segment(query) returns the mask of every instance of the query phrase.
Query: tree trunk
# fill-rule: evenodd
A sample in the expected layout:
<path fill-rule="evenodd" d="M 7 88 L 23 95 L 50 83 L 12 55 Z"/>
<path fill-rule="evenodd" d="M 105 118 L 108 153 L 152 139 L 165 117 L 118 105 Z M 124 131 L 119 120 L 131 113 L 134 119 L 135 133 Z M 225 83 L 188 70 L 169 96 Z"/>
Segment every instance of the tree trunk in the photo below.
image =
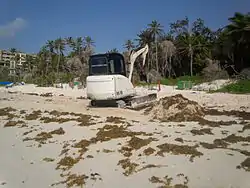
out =
<path fill-rule="evenodd" d="M 59 51 L 58 61 L 57 66 L 57 75 L 59 72 L 59 70 L 60 58 L 61 55 Z"/>
<path fill-rule="evenodd" d="M 161 68 L 162 66 L 161 71 L 161 75 L 165 77 L 165 71 L 166 73 L 165 69 L 166 71 L 165 64 L 167 63 L 162 63 L 162 64 Z"/>
<path fill-rule="evenodd" d="M 157 38 L 155 37 L 156 51 L 156 69 L 159 74 L 159 70 L 158 59 L 158 49 L 157 42 Z"/>
<path fill-rule="evenodd" d="M 169 79 L 171 77 L 172 67 L 172 55 L 170 55 L 169 60 Z"/>
<path fill-rule="evenodd" d="M 190 75 L 193 76 L 193 52 L 191 49 L 190 53 Z M 191 44 L 189 44 L 190 48 L 191 48 Z"/>
<path fill-rule="evenodd" d="M 45 72 L 47 73 L 45 73 L 47 76 L 48 70 L 48 64 L 49 64 L 47 60 L 46 62 L 46 68 Z"/>
<path fill-rule="evenodd" d="M 193 53 L 192 44 L 190 42 L 192 34 L 192 32 L 191 34 L 192 30 L 189 24 L 189 21 L 188 23 L 188 29 L 189 43 L 189 47 L 190 61 L 190 75 L 193 76 Z"/>
<path fill-rule="evenodd" d="M 166 75 L 166 69 L 167 67 L 168 75 L 169 78 L 169 66 L 168 55 L 166 52 L 165 59 L 165 67 L 164 72 L 165 70 L 164 78 Z"/>
<path fill-rule="evenodd" d="M 148 70 L 150 71 L 152 66 L 150 65 L 152 64 L 151 59 L 151 51 L 149 51 L 148 56 Z"/>
<path fill-rule="evenodd" d="M 31 73 L 31 62 L 29 62 L 28 66 L 29 66 L 28 70 L 29 68 L 29 73 Z"/>

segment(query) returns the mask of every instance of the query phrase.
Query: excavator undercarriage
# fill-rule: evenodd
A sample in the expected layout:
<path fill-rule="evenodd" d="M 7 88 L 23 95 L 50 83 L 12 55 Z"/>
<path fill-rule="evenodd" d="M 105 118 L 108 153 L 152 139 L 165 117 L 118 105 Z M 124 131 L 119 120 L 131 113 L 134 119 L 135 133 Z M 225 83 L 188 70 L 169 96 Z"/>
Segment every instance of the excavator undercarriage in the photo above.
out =
<path fill-rule="evenodd" d="M 139 109 L 143 107 L 148 105 L 153 102 L 156 101 L 157 97 L 157 93 L 151 93 L 151 94 L 140 96 L 129 97 L 121 99 L 115 100 L 91 100 L 90 103 L 89 107 L 114 107 L 132 109 Z"/>

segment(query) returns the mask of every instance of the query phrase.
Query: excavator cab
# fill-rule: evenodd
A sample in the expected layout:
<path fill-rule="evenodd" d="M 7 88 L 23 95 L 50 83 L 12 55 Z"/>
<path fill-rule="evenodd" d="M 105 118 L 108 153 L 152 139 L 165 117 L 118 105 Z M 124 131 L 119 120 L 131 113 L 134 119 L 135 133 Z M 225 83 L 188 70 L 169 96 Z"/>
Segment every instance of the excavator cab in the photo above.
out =
<path fill-rule="evenodd" d="M 118 53 L 107 53 L 105 54 L 98 54 L 90 56 L 89 63 L 89 75 L 110 75 L 119 74 L 125 76 L 126 76 L 126 70 L 124 58 L 122 54 Z"/>

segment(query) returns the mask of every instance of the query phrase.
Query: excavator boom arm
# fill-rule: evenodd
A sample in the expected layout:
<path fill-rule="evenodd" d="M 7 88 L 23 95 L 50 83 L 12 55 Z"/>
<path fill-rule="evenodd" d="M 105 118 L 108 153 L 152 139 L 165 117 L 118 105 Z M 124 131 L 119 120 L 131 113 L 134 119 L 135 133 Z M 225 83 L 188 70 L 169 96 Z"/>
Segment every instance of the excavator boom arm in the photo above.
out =
<path fill-rule="evenodd" d="M 130 56 L 130 66 L 129 79 L 130 83 L 132 81 L 132 77 L 134 66 L 134 64 L 138 56 L 139 57 L 141 54 L 143 57 L 143 67 L 145 64 L 146 56 L 148 52 L 149 48 L 147 43 L 145 46 L 145 47 L 135 52 L 132 52 Z"/>

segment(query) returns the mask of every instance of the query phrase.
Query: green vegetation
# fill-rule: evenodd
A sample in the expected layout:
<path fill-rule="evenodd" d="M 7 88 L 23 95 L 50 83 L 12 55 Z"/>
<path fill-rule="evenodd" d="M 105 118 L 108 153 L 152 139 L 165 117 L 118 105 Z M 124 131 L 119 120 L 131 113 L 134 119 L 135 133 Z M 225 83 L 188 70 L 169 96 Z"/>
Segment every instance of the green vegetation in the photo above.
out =
<path fill-rule="evenodd" d="M 203 82 L 204 81 L 203 77 L 199 76 L 181 76 L 175 79 L 171 78 L 170 79 L 166 78 L 162 80 L 161 79 L 161 84 L 166 85 L 176 85 L 178 81 L 190 81 L 194 84 L 199 84 Z"/>
<path fill-rule="evenodd" d="M 165 78 L 160 80 L 160 83 L 163 85 L 168 85 L 173 86 L 177 85 L 178 81 L 190 81 L 194 84 L 199 84 L 204 82 L 202 81 L 205 81 L 203 77 L 201 76 L 181 76 L 177 78 Z M 156 85 L 158 84 L 158 82 L 147 84 L 149 83 L 142 82 L 140 82 L 135 85 L 139 86 Z"/>
<path fill-rule="evenodd" d="M 127 63 L 128 61 L 130 52 L 147 44 L 149 45 L 149 52 L 147 56 L 146 62 L 143 72 L 140 64 L 142 59 L 138 58 L 134 70 L 137 74 L 133 74 L 133 83 L 138 83 L 142 85 L 139 78 L 142 71 L 146 78 L 150 72 L 153 77 L 152 82 L 155 83 L 160 79 L 162 84 L 175 85 L 179 81 L 191 81 L 197 84 L 205 80 L 220 79 L 230 76 L 239 75 L 244 70 L 250 67 L 250 55 L 249 51 L 250 45 L 250 13 L 244 14 L 236 12 L 229 20 L 229 24 L 222 28 L 216 30 L 210 29 L 200 17 L 191 23 L 188 17 L 176 21 L 169 24 L 169 30 L 165 30 L 163 25 L 155 20 L 148 24 L 147 28 L 134 35 L 136 39 L 127 39 L 123 46 L 126 51 L 122 52 Z M 89 36 L 83 38 L 79 37 L 75 38 L 69 37 L 52 40 L 48 40 L 35 57 L 28 56 L 25 65 L 16 69 L 16 77 L 12 78 L 6 75 L 6 68 L 0 67 L 0 80 L 14 80 L 16 81 L 21 80 L 45 86 L 51 85 L 58 82 L 68 82 L 77 77 L 84 83 L 88 72 L 88 59 L 95 51 L 95 41 Z M 231 85 L 229 90 L 238 90 L 242 90 L 240 85 L 236 87 Z M 116 48 L 108 50 L 110 52 L 118 52 Z M 13 48 L 11 50 L 13 53 L 17 50 Z M 235 85 L 242 83 L 248 81 L 241 81 Z M 224 88 L 225 92 L 229 89 Z"/>
<path fill-rule="evenodd" d="M 237 94 L 243 94 L 250 93 L 250 80 L 240 80 L 235 83 L 230 84 L 214 92 L 223 92 Z"/>

